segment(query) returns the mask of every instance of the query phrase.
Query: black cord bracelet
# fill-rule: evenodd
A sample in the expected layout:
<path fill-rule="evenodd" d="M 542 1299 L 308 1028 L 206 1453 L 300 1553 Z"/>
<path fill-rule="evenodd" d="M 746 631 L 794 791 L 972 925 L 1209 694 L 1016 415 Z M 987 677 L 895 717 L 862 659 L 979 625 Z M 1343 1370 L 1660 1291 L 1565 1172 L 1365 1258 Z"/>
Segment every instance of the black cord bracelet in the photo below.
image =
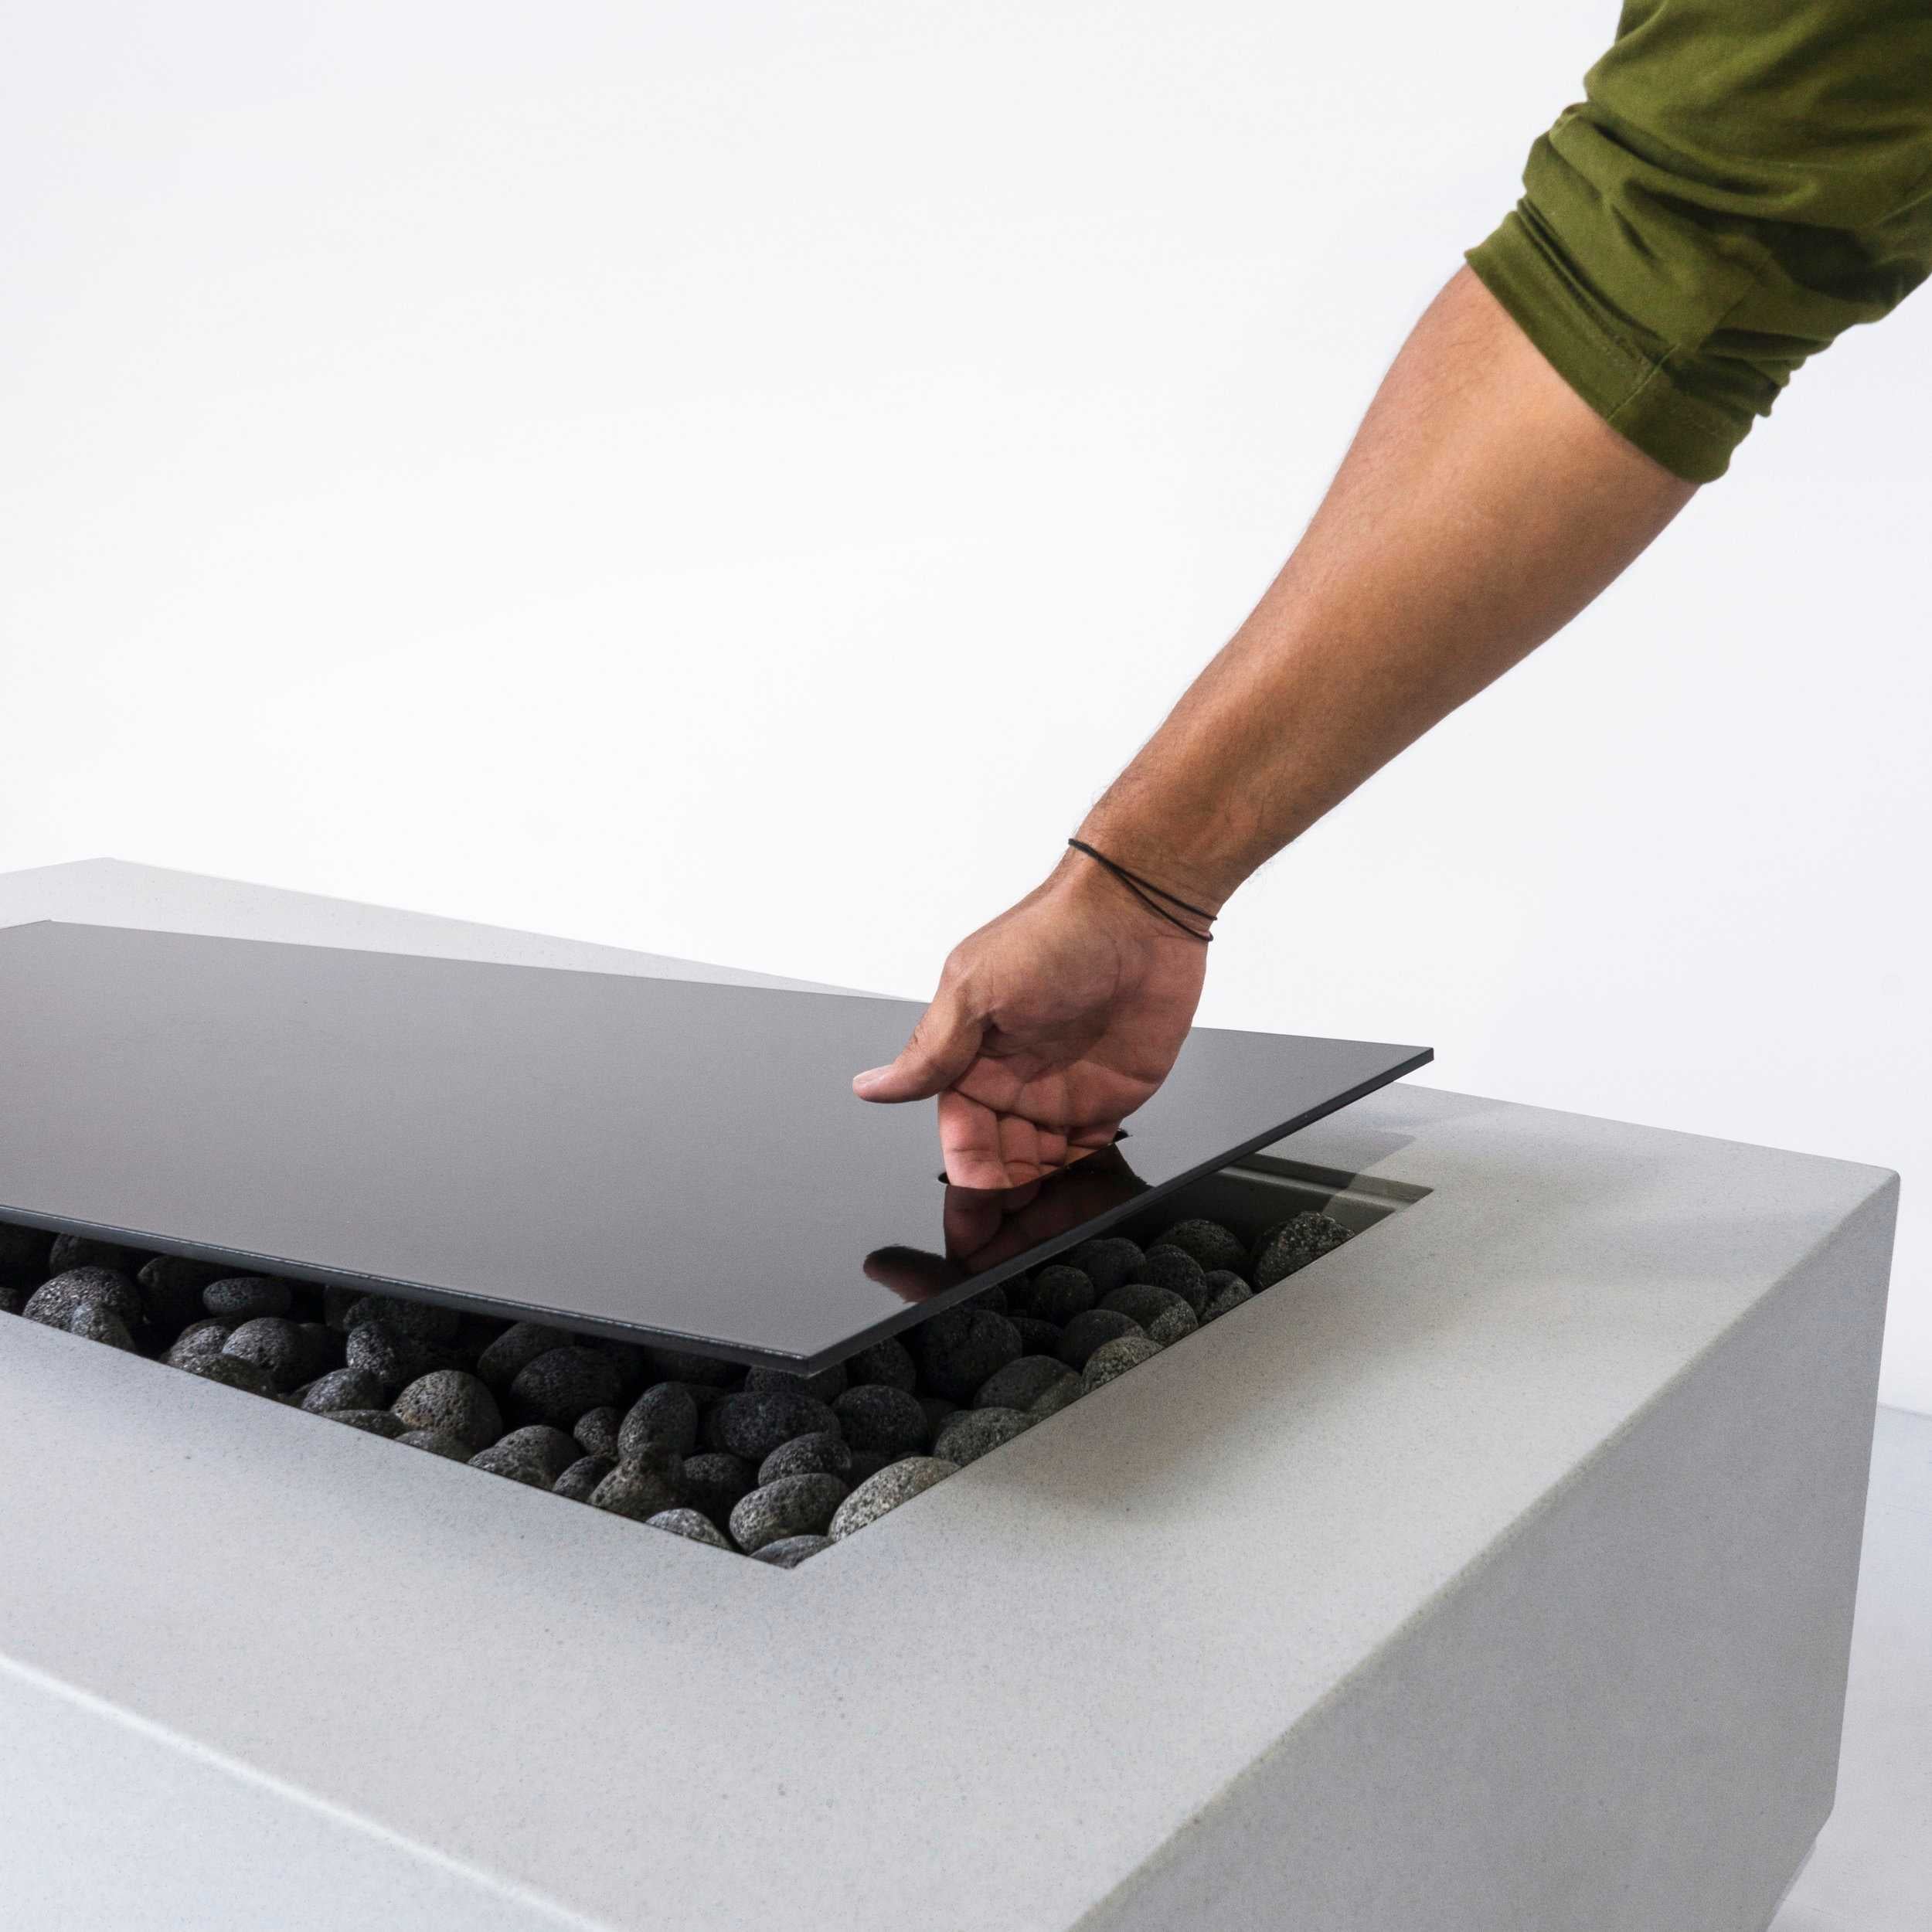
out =
<path fill-rule="evenodd" d="M 1067 840 L 1068 847 L 1087 856 L 1119 880 L 1151 910 L 1189 937 L 1204 944 L 1212 944 L 1213 934 L 1197 930 L 1159 901 L 1163 900 L 1185 912 L 1211 923 L 1217 915 L 1192 904 L 1125 868 L 1076 836 Z"/>

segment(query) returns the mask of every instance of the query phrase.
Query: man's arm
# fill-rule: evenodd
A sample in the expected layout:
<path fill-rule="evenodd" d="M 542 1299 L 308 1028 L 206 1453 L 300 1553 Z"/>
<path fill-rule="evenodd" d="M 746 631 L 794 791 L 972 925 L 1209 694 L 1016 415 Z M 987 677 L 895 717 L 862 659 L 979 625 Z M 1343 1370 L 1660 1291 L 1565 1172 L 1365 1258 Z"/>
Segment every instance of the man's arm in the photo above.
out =
<path fill-rule="evenodd" d="M 1619 435 L 1574 393 L 1466 270 L 1437 297 L 1396 359 L 1308 532 L 1259 606 L 1087 818 L 1080 836 L 1108 856 L 1190 903 L 1217 910 L 1245 878 L 1411 741 L 1553 634 L 1618 574 L 1678 512 L 1695 491 Z M 948 1176 L 966 1187 L 1016 1185 L 1112 1138 L 1123 1118 L 1156 1089 L 1176 1057 L 1199 998 L 1206 947 L 1159 918 L 1091 860 L 1070 851 L 1040 888 L 954 950 L 931 1006 L 897 1060 L 855 1081 L 862 1098 L 896 1102 L 938 1096 Z"/>

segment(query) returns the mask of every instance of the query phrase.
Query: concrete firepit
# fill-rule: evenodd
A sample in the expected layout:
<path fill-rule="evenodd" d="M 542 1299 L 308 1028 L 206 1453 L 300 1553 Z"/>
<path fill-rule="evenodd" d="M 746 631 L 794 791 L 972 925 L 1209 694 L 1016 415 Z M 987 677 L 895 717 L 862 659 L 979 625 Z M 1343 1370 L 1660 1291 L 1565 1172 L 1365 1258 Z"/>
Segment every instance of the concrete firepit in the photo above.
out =
<path fill-rule="evenodd" d="M 469 1468 L 454 1453 L 489 1430 L 557 1430 L 580 1460 L 631 1428 L 638 1467 L 689 1435 L 679 1404 L 627 1387 L 563 1430 L 549 1420 L 600 1380 L 592 1362 L 501 1373 L 417 1391 L 372 1344 L 325 1374 L 366 1377 L 399 1433 L 451 1438 L 429 1453 L 111 1344 L 131 1313 L 102 1291 L 83 1332 L 0 1316 L 0 1402 L 13 1453 L 0 1507 L 0 1716 L 10 1755 L 1 1836 L 11 1920 L 30 1927 L 1308 1927 L 1761 1931 L 1830 1808 L 1896 1182 L 1877 1171 L 1402 1086 L 1368 1099 L 1156 1211 L 1253 1237 L 1257 1196 L 1321 1203 L 1355 1234 L 1248 1294 L 1238 1268 L 1214 1319 L 1183 1264 L 1113 1309 L 1155 1352 L 1112 1375 L 1121 1336 L 1069 1338 L 1079 1292 L 1042 1270 L 1024 1292 L 1060 1343 L 1001 1362 L 960 1400 L 975 1338 L 916 1364 L 921 1439 L 884 1400 L 799 1391 L 838 1420 L 766 1444 L 747 1406 L 740 1447 L 784 1457 L 764 1488 L 820 1486 L 742 1541 L 854 1505 L 851 1458 L 890 1454 L 910 1498 L 827 1547 L 815 1540 L 794 1568 L 712 1545 L 725 1493 L 662 1529 Z M 0 922 L 55 917 L 643 972 L 708 970 L 135 869 L 89 866 L 0 881 Z M 240 1379 L 304 1386 L 301 1316 L 257 1286 L 217 1316 Z M 1198 1233 L 1201 1287 L 1233 1257 Z M 972 1417 L 1036 1413 L 1010 1440 Z M 964 1462 L 927 1483 L 951 1429 Z"/>

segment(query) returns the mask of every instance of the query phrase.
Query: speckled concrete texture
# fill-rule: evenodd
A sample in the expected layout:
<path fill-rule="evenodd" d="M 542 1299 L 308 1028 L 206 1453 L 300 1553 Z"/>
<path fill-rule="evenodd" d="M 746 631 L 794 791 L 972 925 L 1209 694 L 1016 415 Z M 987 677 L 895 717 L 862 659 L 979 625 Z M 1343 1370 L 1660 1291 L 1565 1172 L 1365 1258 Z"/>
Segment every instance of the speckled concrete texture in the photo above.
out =
<path fill-rule="evenodd" d="M 11 1581 L 0 1648 L 18 1670 L 90 1701 L 104 1760 L 117 1723 L 215 1762 L 301 1843 L 321 1814 L 524 1911 L 504 1924 L 857 1932 L 956 1923 L 968 1899 L 975 1932 L 1319 1926 L 1324 1932 L 1760 1932 L 1830 1806 L 1895 1183 L 1875 1170 L 1403 1087 L 1375 1097 L 1270 1153 L 1429 1192 L 1401 1213 L 794 1570 L 743 1561 L 313 1419 L 32 1323 L 0 1318 L 0 1413 L 39 1449 L 33 1481 L 0 1487 L 0 1559 Z M 370 914 L 126 869 L 81 881 L 96 917 L 369 944 Z M 202 1876 L 211 1927 L 275 1869 L 269 1825 Z M 49 875 L 0 885 L 0 920 L 60 910 Z M 428 921 L 416 945 L 488 957 L 489 934 Z M 917 1777 L 883 1777 L 914 1711 L 932 1751 Z M 158 1819 L 124 1834 L 128 1861 L 173 1856 Z M 92 1923 L 99 1879 L 76 1862 L 67 1923 Z M 428 1777 L 403 1740 L 427 1737 L 464 1778 Z M 595 1764 L 595 1779 L 532 1780 L 531 1763 Z"/>

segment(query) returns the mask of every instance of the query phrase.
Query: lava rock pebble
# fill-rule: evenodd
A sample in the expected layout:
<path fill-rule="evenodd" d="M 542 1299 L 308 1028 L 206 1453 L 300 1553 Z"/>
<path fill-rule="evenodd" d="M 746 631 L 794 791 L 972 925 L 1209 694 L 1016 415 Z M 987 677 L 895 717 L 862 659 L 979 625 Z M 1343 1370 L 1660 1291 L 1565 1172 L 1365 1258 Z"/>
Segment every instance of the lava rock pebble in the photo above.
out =
<path fill-rule="evenodd" d="M 940 1432 L 934 1444 L 934 1457 L 962 1467 L 998 1447 L 1032 1426 L 1036 1418 L 1019 1410 L 1000 1406 L 961 1410 Z"/>
<path fill-rule="evenodd" d="M 653 1379 L 672 1381 L 691 1385 L 716 1386 L 729 1389 L 736 1386 L 743 1372 L 730 1362 L 691 1352 L 655 1347 L 645 1351 L 653 1372 Z"/>
<path fill-rule="evenodd" d="M 560 1430 L 545 1425 L 534 1425 L 514 1430 L 469 1459 L 470 1465 L 532 1486 L 548 1488 L 577 1457 L 575 1442 Z"/>
<path fill-rule="evenodd" d="M 357 1298 L 343 1313 L 340 1326 L 349 1332 L 367 1321 L 381 1320 L 398 1332 L 429 1346 L 444 1346 L 454 1340 L 461 1319 L 458 1311 L 427 1303 L 395 1297 L 369 1294 Z"/>
<path fill-rule="evenodd" d="M 239 1322 L 264 1316 L 287 1317 L 292 1311 L 294 1299 L 288 1284 L 270 1277 L 230 1275 L 209 1283 L 202 1292 L 202 1307 L 209 1315 Z"/>
<path fill-rule="evenodd" d="M 1016 1311 L 1060 1326 L 1096 1304 L 1099 1293 L 1091 1277 L 1082 1268 L 1063 1264 L 1053 1264 L 1038 1270 L 1031 1278 Z"/>
<path fill-rule="evenodd" d="M 754 1560 L 787 1570 L 794 1568 L 808 1558 L 833 1546 L 833 1540 L 829 1536 L 808 1535 L 784 1538 L 766 1544 L 751 1553 Z"/>
<path fill-rule="evenodd" d="M 1081 1243 L 1065 1257 L 1066 1264 L 1086 1273 L 1094 1284 L 1097 1297 L 1104 1296 L 1129 1280 L 1145 1258 L 1138 1244 L 1124 1236 L 1103 1236 Z"/>
<path fill-rule="evenodd" d="M 844 1539 L 957 1472 L 957 1464 L 935 1457 L 915 1457 L 897 1461 L 855 1488 L 832 1516 L 828 1533 L 835 1541 Z"/>
<path fill-rule="evenodd" d="M 542 1324 L 521 1321 L 513 1323 L 480 1352 L 476 1361 L 476 1373 L 498 1393 L 506 1389 L 522 1369 L 544 1354 L 558 1348 L 572 1345 L 577 1338 L 566 1332 Z"/>
<path fill-rule="evenodd" d="M 1126 1315 L 1151 1335 L 1154 1322 L 1165 1315 L 1178 1315 L 1186 1320 L 1185 1332 L 1191 1332 L 1197 1325 L 1190 1304 L 1179 1294 L 1171 1289 L 1143 1281 L 1125 1284 L 1108 1296 L 1102 1307 Z"/>
<path fill-rule="evenodd" d="M 732 1510 L 728 1526 L 733 1541 L 744 1551 L 754 1552 L 769 1543 L 796 1536 L 823 1533 L 849 1492 L 845 1481 L 829 1474 L 804 1474 L 784 1477 L 751 1490 Z"/>
<path fill-rule="evenodd" d="M 366 1370 L 345 1368 L 330 1371 L 318 1377 L 301 1392 L 301 1407 L 311 1413 L 325 1413 L 338 1410 L 381 1407 L 382 1387 L 375 1376 Z"/>
<path fill-rule="evenodd" d="M 0 1280 L 0 1313 L 17 1316 L 20 1315 L 31 1291 L 25 1284 Z"/>
<path fill-rule="evenodd" d="M 74 1309 L 66 1323 L 66 1332 L 80 1338 L 99 1342 L 123 1350 L 133 1351 L 136 1345 L 127 1325 L 110 1308 L 99 1303 L 83 1303 Z"/>
<path fill-rule="evenodd" d="M 1058 1413 L 1084 1393 L 1084 1386 L 1080 1375 L 1070 1371 L 1062 1380 L 1045 1391 L 1029 1408 L 1028 1413 L 1037 1422 Z"/>
<path fill-rule="evenodd" d="M 435 1369 L 410 1382 L 396 1397 L 390 1407 L 408 1431 L 442 1430 L 467 1443 L 467 1455 L 474 1455 L 492 1444 L 503 1434 L 503 1418 L 494 1396 L 482 1379 L 459 1369 Z"/>
<path fill-rule="evenodd" d="M 142 1265 L 135 1277 L 148 1318 L 157 1328 L 172 1332 L 196 1321 L 205 1311 L 202 1296 L 206 1287 L 232 1271 L 214 1264 L 165 1255 L 153 1257 Z"/>
<path fill-rule="evenodd" d="M 80 1234 L 66 1233 L 53 1237 L 48 1251 L 46 1269 L 52 1276 L 80 1268 L 99 1268 L 133 1277 L 148 1257 L 140 1250 Z"/>
<path fill-rule="evenodd" d="M 733 1545 L 706 1517 L 693 1509 L 679 1508 L 662 1511 L 645 1519 L 648 1526 L 723 1550 L 733 1550 Z"/>
<path fill-rule="evenodd" d="M 1256 1244 L 1250 1279 L 1256 1290 L 1266 1289 L 1349 1240 L 1349 1231 L 1331 1216 L 1309 1209 L 1265 1230 Z"/>
<path fill-rule="evenodd" d="M 1154 1246 L 1175 1247 L 1192 1257 L 1204 1273 L 1240 1270 L 1246 1264 L 1247 1248 L 1238 1236 L 1222 1224 L 1202 1217 L 1177 1222 L 1159 1235 Z"/>
<path fill-rule="evenodd" d="M 931 1318 L 913 1332 L 908 1346 L 927 1391 L 963 1403 L 996 1371 L 1018 1357 L 1022 1351 L 1018 1333 L 1004 1315 L 968 1307 L 948 1310 Z"/>
<path fill-rule="evenodd" d="M 166 1365 L 185 1369 L 197 1361 L 205 1361 L 220 1354 L 233 1326 L 209 1318 L 188 1326 L 172 1343 L 162 1359 Z"/>
<path fill-rule="evenodd" d="M 1021 1341 L 1022 1355 L 1051 1355 L 1056 1352 L 1062 1330 L 1060 1326 L 1044 1320 L 1016 1314 L 1008 1318 Z"/>
<path fill-rule="evenodd" d="M 910 1454 L 923 1447 L 927 1441 L 928 1423 L 925 1410 L 917 1396 L 891 1384 L 871 1383 L 851 1388 L 833 1404 L 832 1412 L 848 1444 L 856 1451 L 876 1451 L 889 1455 Z"/>
<path fill-rule="evenodd" d="M 622 1412 L 614 1404 L 590 1410 L 577 1419 L 571 1433 L 586 1455 L 604 1458 L 614 1462 L 617 1459 Z"/>
<path fill-rule="evenodd" d="M 278 1393 L 268 1374 L 256 1364 L 217 1352 L 211 1355 L 199 1355 L 177 1364 L 188 1373 L 257 1395 L 272 1397 Z"/>
<path fill-rule="evenodd" d="M 587 1502 L 604 1478 L 617 1467 L 613 1458 L 594 1454 L 583 1455 L 566 1468 L 553 1485 L 553 1493 L 577 1502 Z"/>
<path fill-rule="evenodd" d="M 1253 1291 L 1240 1275 L 1231 1270 L 1216 1270 L 1207 1276 L 1208 1298 L 1199 1313 L 1202 1323 L 1211 1321 L 1253 1298 Z"/>
<path fill-rule="evenodd" d="M 1096 1308 L 1074 1318 L 1063 1330 L 1059 1358 L 1072 1369 L 1082 1369 L 1094 1350 L 1106 1342 L 1142 1332 L 1138 1325 L 1127 1315 L 1115 1310 Z"/>
<path fill-rule="evenodd" d="M 445 1459 L 466 1463 L 473 1451 L 464 1437 L 448 1429 L 428 1428 L 407 1430 L 393 1438 L 403 1445 L 419 1449 Z"/>
<path fill-rule="evenodd" d="M 379 1319 L 365 1321 L 348 1333 L 345 1347 L 345 1366 L 365 1371 L 376 1379 L 386 1396 L 392 1396 L 437 1365 L 424 1345 Z"/>
<path fill-rule="evenodd" d="M 0 1281 L 31 1287 L 44 1280 L 53 1270 L 49 1263 L 53 1239 L 46 1231 L 9 1223 L 0 1223 Z"/>
<path fill-rule="evenodd" d="M 668 1452 L 654 1450 L 647 1454 L 620 1464 L 602 1478 L 587 1498 L 594 1507 L 641 1522 L 655 1515 L 680 1506 L 681 1459 Z"/>
<path fill-rule="evenodd" d="M 714 1406 L 705 1420 L 706 1447 L 741 1456 L 755 1466 L 780 1445 L 797 1436 L 837 1429 L 838 1424 L 834 1411 L 817 1399 L 794 1390 L 745 1391 L 727 1397 Z"/>
<path fill-rule="evenodd" d="M 800 1376 L 791 1372 L 757 1367 L 748 1370 L 744 1386 L 747 1390 L 759 1391 L 786 1389 L 801 1391 L 830 1405 L 849 1386 L 849 1376 L 844 1364 L 835 1364 L 826 1369 L 809 1376 Z"/>
<path fill-rule="evenodd" d="M 508 1403 L 510 1413 L 522 1423 L 543 1423 L 567 1430 L 589 1409 L 614 1405 L 623 1390 L 624 1377 L 621 1366 L 605 1352 L 585 1345 L 572 1345 L 546 1352 L 520 1369 L 509 1386 Z"/>
<path fill-rule="evenodd" d="M 683 1384 L 661 1382 L 645 1391 L 624 1416 L 617 1435 L 617 1453 L 621 1459 L 635 1457 L 652 1445 L 683 1457 L 696 1449 L 700 1419 L 696 1401 Z"/>
<path fill-rule="evenodd" d="M 264 1316 L 245 1321 L 234 1328 L 224 1342 L 223 1353 L 255 1363 L 268 1374 L 278 1391 L 291 1390 L 310 1378 L 313 1352 L 298 1325 L 282 1317 Z"/>
<path fill-rule="evenodd" d="M 917 1386 L 918 1374 L 912 1357 L 903 1344 L 895 1338 L 889 1338 L 854 1355 L 845 1362 L 849 1386 L 886 1386 L 910 1393 Z"/>
<path fill-rule="evenodd" d="M 1143 1261 L 1131 1278 L 1131 1284 L 1152 1284 L 1178 1294 L 1192 1308 L 1198 1308 L 1206 1299 L 1206 1276 L 1202 1266 L 1193 1257 L 1176 1247 L 1157 1245 L 1148 1250 Z"/>
<path fill-rule="evenodd" d="M 728 1519 L 732 1508 L 754 1485 L 753 1470 L 742 1458 L 725 1452 L 704 1452 L 684 1458 L 679 1484 L 680 1503 L 697 1509 L 720 1526 Z"/>
<path fill-rule="evenodd" d="M 762 1462 L 757 1472 L 757 1485 L 762 1487 L 786 1476 L 809 1474 L 828 1474 L 844 1478 L 851 1468 L 852 1452 L 843 1437 L 834 1430 L 799 1436 L 776 1447 Z"/>
<path fill-rule="evenodd" d="M 1074 1379 L 1073 1371 L 1054 1355 L 1024 1355 L 1011 1362 L 988 1379 L 973 1396 L 973 1406 L 1027 1410 L 1054 1385 Z"/>
<path fill-rule="evenodd" d="M 328 1412 L 328 1418 L 355 1429 L 396 1440 L 406 1432 L 404 1424 L 390 1411 L 383 1409 L 341 1410 Z"/>
<path fill-rule="evenodd" d="M 1083 1369 L 1082 1379 L 1084 1390 L 1092 1392 L 1161 1352 L 1158 1345 L 1143 1334 L 1121 1337 L 1101 1345 L 1090 1357 Z"/>
<path fill-rule="evenodd" d="M 41 1284 L 26 1301 L 23 1311 L 26 1318 L 43 1325 L 65 1328 L 76 1311 L 84 1306 L 100 1306 L 116 1315 L 130 1330 L 141 1322 L 142 1311 L 138 1295 L 130 1277 L 116 1270 L 90 1265 L 66 1269 Z"/>
<path fill-rule="evenodd" d="M 883 1451 L 854 1449 L 852 1453 L 851 1466 L 845 1478 L 850 1487 L 855 1488 L 893 1462 L 904 1459 L 902 1454 Z"/>

